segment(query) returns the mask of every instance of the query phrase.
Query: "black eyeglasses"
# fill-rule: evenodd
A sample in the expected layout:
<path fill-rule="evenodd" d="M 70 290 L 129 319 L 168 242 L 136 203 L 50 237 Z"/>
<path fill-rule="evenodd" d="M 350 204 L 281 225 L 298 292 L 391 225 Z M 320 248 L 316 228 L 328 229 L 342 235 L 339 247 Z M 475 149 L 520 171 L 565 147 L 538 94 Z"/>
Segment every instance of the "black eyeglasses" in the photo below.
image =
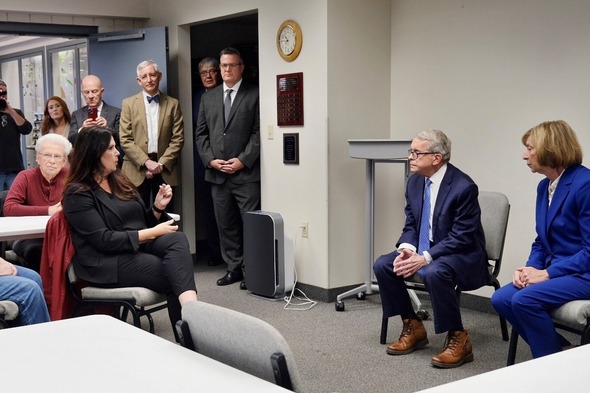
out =
<path fill-rule="evenodd" d="M 210 70 L 206 71 L 201 71 L 200 74 L 202 76 L 212 76 L 217 74 L 219 72 L 216 70 Z"/>
<path fill-rule="evenodd" d="M 0 96 L 7 96 L 7 91 L 0 91 Z"/>
<path fill-rule="evenodd" d="M 413 159 L 417 159 L 418 157 L 422 155 L 433 154 L 439 154 L 436 152 L 421 152 L 410 149 L 408 152 L 409 157 Z"/>

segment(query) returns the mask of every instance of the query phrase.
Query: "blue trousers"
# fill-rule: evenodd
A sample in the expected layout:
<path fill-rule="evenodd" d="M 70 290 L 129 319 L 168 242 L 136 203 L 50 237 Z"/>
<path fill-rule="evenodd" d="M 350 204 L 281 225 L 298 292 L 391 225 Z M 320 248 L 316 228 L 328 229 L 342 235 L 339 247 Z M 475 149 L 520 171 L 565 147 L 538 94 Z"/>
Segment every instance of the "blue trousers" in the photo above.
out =
<path fill-rule="evenodd" d="M 19 266 L 16 266 L 17 272 L 17 276 L 0 276 L 0 299 L 14 301 L 19 307 L 19 316 L 10 324 L 14 326 L 20 326 L 46 322 L 50 321 L 50 318 L 44 297 L 42 283 L 39 274 L 30 269 Z"/>
<path fill-rule="evenodd" d="M 453 271 L 449 266 L 444 258 L 440 258 L 421 269 L 420 273 L 426 288 L 430 295 L 434 318 L 435 333 L 462 330 L 463 326 L 460 311 L 459 298 L 455 289 L 456 285 Z M 399 253 L 395 252 L 380 256 L 375 262 L 373 268 L 378 282 L 384 316 L 388 317 L 398 315 L 404 316 L 413 314 L 414 310 L 403 278 L 393 273 L 393 262 Z"/>
<path fill-rule="evenodd" d="M 550 315 L 550 311 L 557 308 L 570 301 L 584 299 L 590 299 L 590 280 L 578 275 L 569 275 L 550 279 L 546 281 L 519 289 L 511 283 L 497 290 L 492 296 L 491 301 L 494 308 L 500 315 L 507 319 L 522 338 L 529 344 L 533 357 L 536 358 L 561 351 L 564 343 L 562 338 L 556 331 Z"/>

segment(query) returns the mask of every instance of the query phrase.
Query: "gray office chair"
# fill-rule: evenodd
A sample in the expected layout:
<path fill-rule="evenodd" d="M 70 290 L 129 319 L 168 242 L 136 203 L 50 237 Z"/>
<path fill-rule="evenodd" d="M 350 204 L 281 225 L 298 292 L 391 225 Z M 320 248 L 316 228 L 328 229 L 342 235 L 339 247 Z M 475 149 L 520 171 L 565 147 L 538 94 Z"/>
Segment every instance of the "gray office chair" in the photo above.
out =
<path fill-rule="evenodd" d="M 580 335 L 580 345 L 584 345 L 590 343 L 590 300 L 575 300 L 567 303 L 551 312 L 552 319 L 556 328 Z M 513 327 L 511 332 L 508 356 L 507 362 L 507 366 L 513 365 L 515 362 L 516 353 L 519 335 Z"/>
<path fill-rule="evenodd" d="M 182 320 L 177 322 L 176 329 L 182 346 L 253 375 L 293 391 L 298 392 L 304 391 L 295 360 L 287 343 L 280 333 L 268 323 L 254 317 L 232 310 L 199 301 L 195 301 L 184 305 L 182 309 Z"/>
<path fill-rule="evenodd" d="M 11 301 L 7 300 L 0 300 L 0 329 L 7 328 L 9 327 L 9 322 L 17 318 L 19 313 L 19 308 L 17 304 Z"/>
<path fill-rule="evenodd" d="M 151 313 L 167 308 L 167 301 L 164 295 L 143 287 L 102 288 L 100 287 L 79 285 L 79 281 L 75 274 L 73 264 L 70 263 L 66 270 L 67 282 L 70 293 L 74 296 L 76 303 L 74 315 L 79 315 L 83 307 L 108 306 L 112 306 L 123 311 L 117 313 L 117 317 L 122 320 L 126 320 L 128 313 L 131 313 L 133 320 L 134 326 L 141 328 L 141 322 L 140 317 L 146 316 L 149 322 L 149 331 L 154 334 L 154 323 Z"/>
<path fill-rule="evenodd" d="M 508 199 L 504 194 L 497 192 L 480 191 L 478 199 L 481 210 L 481 220 L 484 232 L 486 243 L 486 250 L 489 262 L 490 284 L 496 290 L 500 288 L 500 284 L 497 278 L 500 272 L 507 227 L 510 209 L 510 205 Z M 415 279 L 406 283 L 408 289 L 415 290 L 426 291 L 425 287 L 423 283 L 419 281 L 419 277 L 417 274 Z M 382 323 L 380 341 L 381 344 L 385 344 L 387 339 L 388 317 L 382 317 Z M 500 322 L 502 337 L 505 342 L 509 339 L 506 320 L 500 316 Z M 457 296 L 460 296 L 461 291 L 457 288 Z"/>

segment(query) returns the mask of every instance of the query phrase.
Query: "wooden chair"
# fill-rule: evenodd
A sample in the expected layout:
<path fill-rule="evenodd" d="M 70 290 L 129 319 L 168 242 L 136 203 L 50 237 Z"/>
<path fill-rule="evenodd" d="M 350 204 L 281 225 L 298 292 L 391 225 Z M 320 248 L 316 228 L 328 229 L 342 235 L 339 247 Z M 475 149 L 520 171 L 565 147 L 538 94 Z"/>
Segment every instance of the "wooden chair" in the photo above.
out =
<path fill-rule="evenodd" d="M 481 220 L 486 241 L 486 250 L 489 262 L 490 284 L 496 290 L 500 288 L 500 284 L 497 278 L 500 272 L 510 208 L 509 200 L 504 194 L 497 192 L 493 192 L 481 191 L 478 199 L 481 211 Z M 409 290 L 415 290 L 426 291 L 424 284 L 418 280 L 420 276 L 416 275 L 416 280 L 405 283 Z M 387 339 L 388 322 L 388 318 L 383 315 L 380 339 L 380 344 L 385 344 Z M 500 316 L 500 324 L 503 341 L 508 341 L 509 338 L 506 320 Z M 461 291 L 457 288 L 457 296 L 460 296 Z"/>

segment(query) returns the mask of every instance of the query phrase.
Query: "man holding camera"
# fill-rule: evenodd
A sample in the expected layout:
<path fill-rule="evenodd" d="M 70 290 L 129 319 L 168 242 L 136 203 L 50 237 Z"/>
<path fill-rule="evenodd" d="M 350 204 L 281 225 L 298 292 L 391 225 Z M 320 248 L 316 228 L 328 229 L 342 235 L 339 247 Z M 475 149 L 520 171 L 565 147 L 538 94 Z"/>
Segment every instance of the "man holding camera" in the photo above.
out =
<path fill-rule="evenodd" d="M 24 118 L 24 114 L 18 109 L 13 108 L 7 98 L 7 87 L 5 82 L 0 79 L 0 191 L 8 190 L 12 184 L 18 172 L 24 169 L 20 140 L 22 135 L 26 135 L 32 132 L 32 124 Z"/>

